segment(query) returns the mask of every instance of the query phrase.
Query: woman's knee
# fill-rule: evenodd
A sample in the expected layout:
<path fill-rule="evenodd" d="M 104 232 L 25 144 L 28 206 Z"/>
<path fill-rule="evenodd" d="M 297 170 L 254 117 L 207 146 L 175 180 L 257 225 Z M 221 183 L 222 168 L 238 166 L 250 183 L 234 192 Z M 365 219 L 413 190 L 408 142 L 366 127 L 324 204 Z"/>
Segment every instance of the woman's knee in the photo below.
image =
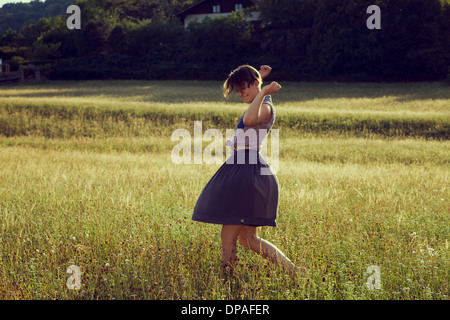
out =
<path fill-rule="evenodd" d="M 242 226 L 227 225 L 223 225 L 221 233 L 221 238 L 223 246 L 224 245 L 235 245 L 239 234 L 242 228 Z"/>
<path fill-rule="evenodd" d="M 248 226 L 244 226 L 246 227 L 243 227 L 239 234 L 239 242 L 246 248 L 250 248 L 251 246 L 251 242 L 255 239 L 257 234 L 257 230 L 256 227 Z"/>

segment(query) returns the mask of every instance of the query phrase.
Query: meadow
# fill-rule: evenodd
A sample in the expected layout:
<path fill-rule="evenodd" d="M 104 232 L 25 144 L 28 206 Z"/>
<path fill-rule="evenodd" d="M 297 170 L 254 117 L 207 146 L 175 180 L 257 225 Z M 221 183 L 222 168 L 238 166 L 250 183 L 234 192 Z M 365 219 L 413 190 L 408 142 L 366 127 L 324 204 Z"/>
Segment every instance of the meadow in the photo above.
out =
<path fill-rule="evenodd" d="M 450 91 L 447 83 L 413 83 L 391 84 L 353 83 L 281 83 L 284 89 L 272 97 L 278 114 L 274 128 L 279 129 L 279 165 L 280 201 L 276 228 L 261 227 L 261 236 L 277 245 L 293 262 L 307 270 L 307 277 L 292 280 L 279 268 L 239 246 L 239 262 L 233 280 L 224 285 L 219 279 L 220 245 L 220 226 L 193 222 L 191 216 L 197 197 L 220 164 L 173 164 L 170 153 L 177 142 L 170 141 L 173 130 L 184 128 L 193 133 L 194 121 L 202 121 L 203 128 L 234 129 L 245 108 L 236 97 L 226 100 L 221 96 L 221 82 L 171 81 L 68 81 L 3 85 L 0 92 L 0 299 L 255 299 L 259 300 L 336 299 L 416 299 L 449 300 L 450 169 Z M 81 271 L 81 289 L 69 289 L 67 267 L 77 265 Z M 367 285 L 373 278 L 371 266 L 379 267 L 379 288 Z"/>

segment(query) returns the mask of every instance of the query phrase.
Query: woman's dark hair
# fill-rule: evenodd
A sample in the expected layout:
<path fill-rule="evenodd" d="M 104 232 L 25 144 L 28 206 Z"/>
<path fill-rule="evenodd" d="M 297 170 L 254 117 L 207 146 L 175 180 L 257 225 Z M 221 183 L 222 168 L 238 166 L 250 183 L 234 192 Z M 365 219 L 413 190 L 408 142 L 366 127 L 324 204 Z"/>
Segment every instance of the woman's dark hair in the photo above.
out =
<path fill-rule="evenodd" d="M 242 65 L 236 69 L 231 72 L 226 80 L 223 85 L 223 93 L 226 98 L 228 98 L 230 94 L 234 91 L 241 90 L 245 86 L 249 87 L 256 79 L 261 85 L 262 79 L 260 73 L 253 67 L 249 65 Z"/>

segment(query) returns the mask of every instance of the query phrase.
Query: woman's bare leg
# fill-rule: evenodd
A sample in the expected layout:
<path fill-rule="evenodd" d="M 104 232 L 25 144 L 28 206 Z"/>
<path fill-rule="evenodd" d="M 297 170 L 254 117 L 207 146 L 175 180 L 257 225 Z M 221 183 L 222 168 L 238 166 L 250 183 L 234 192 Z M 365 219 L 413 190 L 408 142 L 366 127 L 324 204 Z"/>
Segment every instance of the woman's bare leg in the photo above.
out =
<path fill-rule="evenodd" d="M 237 248 L 236 243 L 239 235 L 244 225 L 223 225 L 221 233 L 222 247 L 221 273 L 221 278 L 225 280 L 229 279 L 232 275 L 237 262 Z"/>
<path fill-rule="evenodd" d="M 264 257 L 270 261 L 278 265 L 282 266 L 285 270 L 289 272 L 291 276 L 295 278 L 297 274 L 301 269 L 294 265 L 276 246 L 265 240 L 257 236 L 257 227 L 249 226 L 245 226 L 240 230 L 239 237 L 240 242 L 244 247 L 248 248 Z"/>

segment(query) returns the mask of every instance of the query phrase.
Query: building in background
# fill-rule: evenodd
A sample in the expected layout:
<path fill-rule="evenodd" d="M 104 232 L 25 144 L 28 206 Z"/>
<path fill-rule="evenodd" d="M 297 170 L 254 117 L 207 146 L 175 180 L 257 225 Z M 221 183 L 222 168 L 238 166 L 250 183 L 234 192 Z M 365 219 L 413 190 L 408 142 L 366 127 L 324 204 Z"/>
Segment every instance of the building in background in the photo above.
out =
<path fill-rule="evenodd" d="M 208 17 L 212 19 L 222 16 L 223 17 L 228 15 L 235 11 L 237 11 L 253 7 L 258 0 L 202 0 L 183 10 L 176 15 L 182 20 L 185 27 L 187 27 L 190 23 L 195 21 L 200 22 Z M 259 21 L 260 15 L 258 11 L 251 11 L 247 19 L 250 21 Z"/>

